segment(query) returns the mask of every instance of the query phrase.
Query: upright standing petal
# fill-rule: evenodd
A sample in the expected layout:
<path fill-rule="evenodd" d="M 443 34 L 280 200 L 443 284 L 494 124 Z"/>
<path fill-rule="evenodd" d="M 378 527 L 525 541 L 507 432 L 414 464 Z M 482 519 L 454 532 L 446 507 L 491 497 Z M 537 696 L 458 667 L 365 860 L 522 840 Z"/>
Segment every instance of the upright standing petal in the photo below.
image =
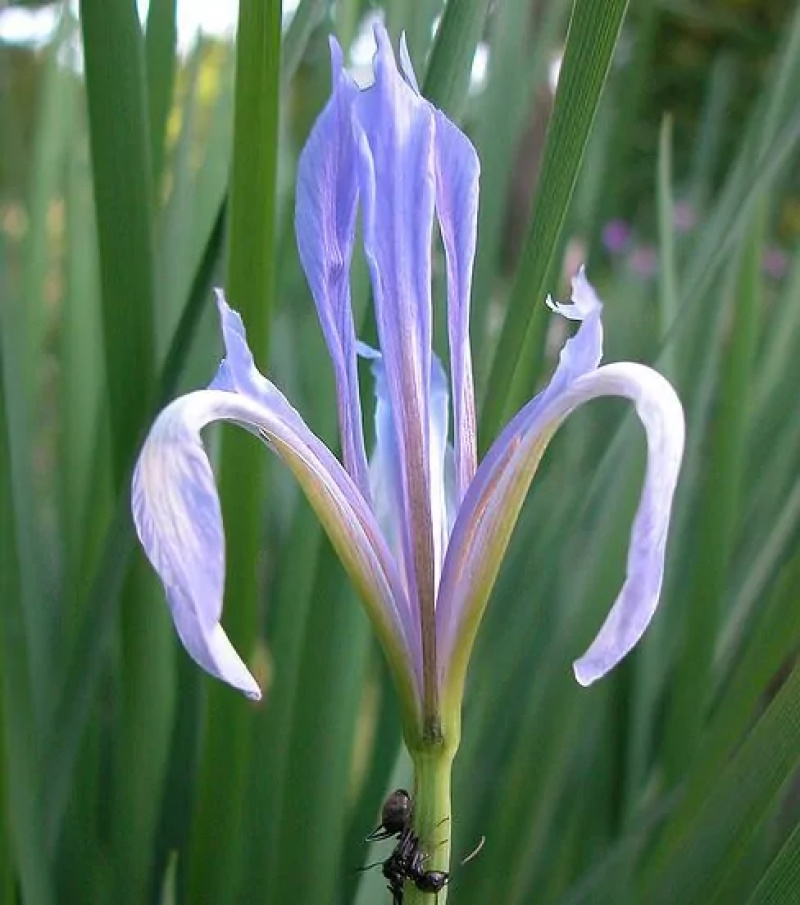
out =
<path fill-rule="evenodd" d="M 374 86 L 360 94 L 353 106 L 355 132 L 359 150 L 358 172 L 363 210 L 365 250 L 372 278 L 377 327 L 394 422 L 406 519 L 406 562 L 411 572 L 407 585 L 418 593 L 423 618 L 433 609 L 434 555 L 431 515 L 429 457 L 429 405 L 431 358 L 431 243 L 435 191 L 433 114 L 429 104 L 415 94 L 397 70 L 389 38 L 383 26 L 375 30 L 378 45 Z"/>
<path fill-rule="evenodd" d="M 475 402 L 469 334 L 469 322 L 472 274 L 476 246 L 480 165 L 473 143 L 439 110 L 432 107 L 435 121 L 435 134 L 436 214 L 443 240 L 447 265 L 448 331 L 454 416 L 456 501 L 460 502 L 474 475 L 477 465 L 477 443 Z M 400 62 L 404 76 L 416 94 L 421 95 L 404 34 L 400 42 Z"/>
<path fill-rule="evenodd" d="M 298 162 L 295 221 L 298 250 L 316 305 L 323 332 L 333 364 L 337 390 L 341 439 L 345 466 L 364 494 L 369 493 L 356 360 L 356 341 L 350 294 L 349 274 L 354 241 L 358 190 L 355 169 L 355 150 L 350 111 L 359 89 L 343 69 L 341 49 L 335 39 L 331 39 L 332 79 L 332 96 L 312 129 Z"/>
<path fill-rule="evenodd" d="M 435 588 L 438 589 L 445 554 L 457 506 L 457 492 L 453 450 L 448 442 L 449 422 L 449 394 L 446 374 L 438 358 L 435 354 L 432 360 L 430 402 L 430 423 L 429 427 L 430 443 L 431 505 L 434 547 L 434 570 Z"/>
<path fill-rule="evenodd" d="M 359 342 L 359 354 L 372 360 L 372 368 L 375 382 L 375 446 L 370 462 L 370 478 L 373 506 L 382 529 L 404 575 L 408 574 L 404 563 L 405 549 L 402 541 L 405 525 L 400 480 L 399 453 L 396 447 L 391 405 L 386 385 L 385 370 L 380 353 Z M 449 399 L 446 375 L 440 361 L 434 354 L 432 361 L 430 407 L 430 426 L 431 517 L 433 529 L 435 584 L 438 588 L 445 553 L 457 507 L 453 450 L 448 443 Z"/>
<path fill-rule="evenodd" d="M 447 267 L 448 327 L 454 419 L 454 441 L 457 499 L 460 503 L 475 473 L 477 465 L 477 436 L 469 325 L 472 271 L 476 245 L 478 202 L 479 162 L 474 147 L 464 134 L 440 112 L 436 110 L 436 210 L 445 250 Z"/>

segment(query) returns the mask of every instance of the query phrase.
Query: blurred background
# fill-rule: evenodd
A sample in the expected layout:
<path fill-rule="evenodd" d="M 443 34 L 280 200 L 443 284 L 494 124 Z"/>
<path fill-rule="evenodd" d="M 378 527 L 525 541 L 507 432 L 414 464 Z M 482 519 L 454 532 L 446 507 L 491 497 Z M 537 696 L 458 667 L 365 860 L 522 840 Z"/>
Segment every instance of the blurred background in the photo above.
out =
<path fill-rule="evenodd" d="M 386 856 L 363 845 L 388 790 L 411 782 L 393 689 L 357 599 L 314 518 L 284 469 L 247 437 L 242 452 L 228 429 L 208 434 L 219 463 L 229 554 L 224 624 L 266 692 L 256 705 L 201 673 L 179 647 L 161 591 L 135 542 L 129 511 L 129 473 L 144 432 L 165 400 L 209 382 L 221 356 L 212 287 L 254 287 L 241 306 L 257 361 L 329 444 L 338 443 L 332 373 L 295 247 L 293 211 L 296 157 L 329 92 L 328 34 L 337 34 L 358 80 L 370 81 L 371 20 L 382 14 L 396 39 L 404 29 L 426 93 L 470 134 L 482 161 L 481 203 L 471 331 L 484 451 L 508 415 L 546 381 L 569 326 L 546 313 L 545 293 L 563 296 L 582 261 L 605 303 L 606 359 L 652 363 L 675 383 L 687 411 L 688 447 L 673 522 L 662 605 L 642 645 L 614 674 L 587 691 L 574 682 L 570 664 L 596 632 L 622 581 L 630 523 L 644 475 L 644 436 L 624 404 L 603 401 L 581 410 L 554 439 L 539 469 L 486 616 L 471 665 L 454 787 L 452 903 L 550 904 L 800 902 L 800 669 L 800 292 L 798 146 L 800 135 L 800 7 L 789 0 L 450 0 L 391 0 L 383 7 L 357 0 L 263 3 L 283 43 L 234 129 L 235 79 L 247 80 L 249 60 L 236 71 L 236 2 L 87 0 L 79 4 L 0 4 L 0 903 L 388 903 L 381 872 L 358 873 L 358 866 Z M 227 217 L 229 191 L 247 195 L 249 178 L 262 217 L 260 234 Z M 351 277 L 362 337 L 372 332 L 366 264 L 357 258 Z M 436 344 L 443 357 L 443 260 L 435 258 Z M 457 861 L 484 835 L 481 854 L 462 868 Z M 259 272 L 241 263 L 250 240 Z"/>

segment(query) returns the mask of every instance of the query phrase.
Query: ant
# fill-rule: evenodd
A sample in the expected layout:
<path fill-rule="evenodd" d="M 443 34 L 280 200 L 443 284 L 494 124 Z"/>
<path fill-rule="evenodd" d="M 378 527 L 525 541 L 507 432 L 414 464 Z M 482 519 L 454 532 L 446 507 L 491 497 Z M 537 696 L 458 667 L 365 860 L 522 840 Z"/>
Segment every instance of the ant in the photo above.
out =
<path fill-rule="evenodd" d="M 397 789 L 386 799 L 382 808 L 381 823 L 364 841 L 372 842 L 397 837 L 396 847 L 384 862 L 376 862 L 361 869 L 368 870 L 381 864 L 383 873 L 393 898 L 393 905 L 402 905 L 405 881 L 412 881 L 421 892 L 438 893 L 449 881 L 449 874 L 443 871 L 425 870 L 424 863 L 427 856 L 422 849 L 419 837 L 414 831 L 411 823 L 413 808 L 411 797 L 405 789 Z"/>
<path fill-rule="evenodd" d="M 400 835 L 410 824 L 413 811 L 411 797 L 405 789 L 400 788 L 391 793 L 382 805 L 381 824 L 366 837 L 365 841 L 370 842 L 388 839 Z"/>
<path fill-rule="evenodd" d="M 419 837 L 412 828 L 413 803 L 406 789 L 396 789 L 386 800 L 382 808 L 381 824 L 364 840 L 370 842 L 397 837 L 398 842 L 390 855 L 384 862 L 376 862 L 361 869 L 368 870 L 381 864 L 383 874 L 393 898 L 393 905 L 402 905 L 404 884 L 410 880 L 421 892 L 437 893 L 449 883 L 450 875 L 446 871 L 426 870 L 424 864 L 428 856 L 422 849 Z M 478 846 L 461 864 L 466 863 L 477 855 L 485 840 L 481 840 Z"/>

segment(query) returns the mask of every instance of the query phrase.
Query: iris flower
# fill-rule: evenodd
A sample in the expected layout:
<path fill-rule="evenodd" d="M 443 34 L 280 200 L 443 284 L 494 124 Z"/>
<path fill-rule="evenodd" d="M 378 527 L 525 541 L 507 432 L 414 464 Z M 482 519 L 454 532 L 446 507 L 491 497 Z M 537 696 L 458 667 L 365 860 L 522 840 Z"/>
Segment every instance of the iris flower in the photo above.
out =
<path fill-rule="evenodd" d="M 647 435 L 648 457 L 643 490 L 632 529 L 625 581 L 596 639 L 573 666 L 578 681 L 587 686 L 613 668 L 640 639 L 659 601 L 671 504 L 684 448 L 683 408 L 668 382 L 652 369 L 629 361 L 602 365 L 602 306 L 582 270 L 573 278 L 571 303 L 547 302 L 555 314 L 578 322 L 577 331 L 565 344 L 550 384 L 516 414 L 478 465 L 469 318 L 472 267 L 476 244 L 479 165 L 468 137 L 420 94 L 404 42 L 398 68 L 388 35 L 379 24 L 373 86 L 361 91 L 343 68 L 340 46 L 332 39 L 332 95 L 313 129 L 298 164 L 296 215 L 298 249 L 333 365 L 338 401 L 341 461 L 314 433 L 284 395 L 256 369 L 240 316 L 216 293 L 226 357 L 208 388 L 176 398 L 157 418 L 142 449 L 132 484 L 133 515 L 141 544 L 163 582 L 177 633 L 188 652 L 206 671 L 257 699 L 260 689 L 220 625 L 224 579 L 224 542 L 218 494 L 200 433 L 211 421 L 230 421 L 250 431 L 288 466 L 305 492 L 364 603 L 386 655 L 402 701 L 407 740 L 438 740 L 456 727 L 470 651 L 517 517 L 546 445 L 565 418 L 581 404 L 602 395 L 631 399 Z M 372 285 L 379 349 L 367 348 L 356 339 L 348 278 L 359 210 Z M 438 226 L 446 258 L 449 379 L 433 352 L 431 266 L 434 221 Z M 376 400 L 374 451 L 367 457 L 359 393 L 358 356 L 370 359 Z"/>

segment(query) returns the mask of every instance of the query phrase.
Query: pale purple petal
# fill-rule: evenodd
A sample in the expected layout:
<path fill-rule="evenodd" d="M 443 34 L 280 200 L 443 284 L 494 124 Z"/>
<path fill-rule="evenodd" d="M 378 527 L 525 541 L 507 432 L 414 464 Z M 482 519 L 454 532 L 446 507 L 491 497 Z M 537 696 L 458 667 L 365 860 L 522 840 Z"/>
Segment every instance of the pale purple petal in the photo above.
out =
<path fill-rule="evenodd" d="M 558 369 L 549 387 L 522 409 L 498 439 L 480 467 L 459 512 L 446 558 L 437 621 L 443 670 L 449 669 L 454 658 L 460 670 L 492 588 L 523 501 L 546 445 L 565 418 L 582 403 L 601 396 L 621 396 L 632 400 L 647 434 L 648 464 L 644 488 L 632 531 L 625 584 L 595 642 L 574 667 L 577 679 L 587 685 L 609 671 L 637 642 L 652 617 L 660 594 L 669 517 L 683 450 L 684 423 L 681 405 L 669 383 L 658 373 L 642 365 L 624 362 L 595 369 L 601 333 L 598 308 L 579 280 L 573 286 L 573 306 L 556 306 L 569 315 L 585 317 L 578 333 L 564 349 Z"/>
<path fill-rule="evenodd" d="M 434 546 L 435 587 L 438 587 L 445 554 L 458 503 L 455 496 L 456 486 L 453 450 L 448 443 L 449 423 L 449 397 L 447 377 L 438 358 L 435 354 L 432 359 L 429 432 L 430 440 L 431 505 Z"/>
<path fill-rule="evenodd" d="M 365 495 L 368 489 L 367 472 L 356 363 L 355 334 L 350 294 L 349 274 L 354 241 L 358 190 L 355 169 L 355 149 L 350 111 L 359 89 L 342 68 L 342 53 L 336 40 L 331 38 L 332 96 L 315 124 L 298 161 L 295 219 L 298 250 L 316 305 L 323 332 L 333 364 L 336 383 L 343 457 L 346 467 Z"/>
<path fill-rule="evenodd" d="M 403 32 L 400 37 L 399 52 L 400 68 L 409 85 L 417 95 L 421 95 L 418 81 L 410 55 L 405 32 Z"/>
<path fill-rule="evenodd" d="M 602 305 L 587 278 L 582 266 L 572 281 L 571 304 L 555 303 L 548 297 L 546 304 L 553 310 L 568 318 L 581 321 L 578 331 L 564 345 L 560 353 L 558 366 L 549 383 L 537 396 L 517 413 L 505 427 L 484 458 L 476 478 L 492 473 L 497 463 L 506 453 L 507 448 L 533 413 L 538 411 L 580 376 L 596 369 L 602 359 L 603 345 Z M 440 608 L 440 619 L 445 623 L 451 622 L 452 601 L 445 601 Z"/>
<path fill-rule="evenodd" d="M 402 476 L 403 504 L 412 558 L 408 586 L 418 592 L 421 598 L 432 601 L 434 577 L 429 464 L 429 404 L 431 357 L 431 239 L 435 198 L 434 145 L 434 121 L 431 107 L 412 90 L 398 71 L 387 32 L 380 24 L 375 30 L 378 51 L 374 62 L 375 84 L 359 95 L 353 106 L 354 124 L 359 153 L 357 166 L 363 214 L 365 252 L 371 273 L 379 341 L 384 364 Z"/>
<path fill-rule="evenodd" d="M 256 700 L 261 696 L 260 689 L 220 626 L 224 578 L 224 549 L 220 508 L 212 471 L 198 434 L 199 427 L 208 420 L 202 410 L 202 394 L 190 394 L 174 402 L 163 411 L 155 423 L 138 460 L 132 483 L 132 510 L 137 533 L 148 557 L 163 582 L 176 629 L 187 651 L 202 668 Z"/>
<path fill-rule="evenodd" d="M 458 500 L 462 499 L 475 473 L 477 462 L 477 442 L 475 404 L 469 331 L 469 320 L 472 273 L 476 244 L 478 205 L 479 161 L 474 148 L 465 135 L 440 112 L 435 111 L 436 209 L 446 255 L 447 270 L 448 326 L 454 417 L 454 443 Z"/>
<path fill-rule="evenodd" d="M 469 327 L 472 274 L 476 246 L 480 165 L 476 151 L 466 135 L 439 110 L 431 106 L 435 120 L 436 214 L 444 244 L 447 267 L 448 329 L 454 416 L 456 498 L 459 503 L 474 475 L 477 465 L 477 431 Z M 400 60 L 402 72 L 409 84 L 419 96 L 420 92 L 404 33 L 400 41 Z"/>
<path fill-rule="evenodd" d="M 376 518 L 396 562 L 405 593 L 404 602 L 407 608 L 404 617 L 407 621 L 415 644 L 415 651 L 421 655 L 420 627 L 418 617 L 413 609 L 407 584 L 408 572 L 407 564 L 410 557 L 403 505 L 403 495 L 401 461 L 397 448 L 391 404 L 386 384 L 385 370 L 381 354 L 360 341 L 358 347 L 359 354 L 370 361 L 374 380 L 375 408 L 375 446 L 369 462 L 369 474 L 372 505 Z M 421 662 L 414 665 L 421 667 Z"/>
<path fill-rule="evenodd" d="M 283 395 L 256 370 L 238 317 L 218 295 L 227 356 L 210 389 L 185 395 L 172 403 L 158 417 L 144 445 L 134 475 L 132 494 L 134 520 L 145 551 L 162 579 L 178 633 L 191 656 L 208 671 L 255 697 L 260 692 L 220 627 L 224 573 L 224 542 L 217 490 L 199 433 L 211 421 L 230 420 L 260 436 L 294 473 L 364 601 L 398 679 L 419 694 L 419 679 L 411 666 L 420 656 L 414 649 L 415 622 L 408 619 L 408 603 L 393 560 L 367 501 L 337 459 L 305 424 Z"/>
<path fill-rule="evenodd" d="M 373 508 L 384 535 L 404 575 L 403 565 L 409 555 L 404 545 L 404 519 L 399 455 L 395 443 L 390 400 L 386 384 L 385 370 L 380 353 L 359 342 L 359 354 L 371 361 L 375 384 L 375 446 L 370 461 L 370 478 Z M 445 553 L 456 510 L 453 450 L 447 442 L 449 419 L 449 399 L 447 379 L 440 361 L 434 355 L 432 363 L 430 410 L 430 469 L 432 478 L 431 501 L 432 522 L 434 527 L 434 555 L 435 581 L 438 585 Z"/>
<path fill-rule="evenodd" d="M 627 561 L 626 580 L 601 630 L 584 655 L 573 664 L 576 678 L 583 685 L 589 685 L 612 669 L 638 642 L 652 618 L 658 603 L 663 579 L 665 553 L 672 502 L 680 468 L 684 444 L 684 420 L 682 407 L 670 384 L 657 372 L 638 364 L 624 362 L 607 365 L 578 381 L 574 387 L 572 408 L 590 399 L 602 396 L 618 396 L 630 398 L 647 433 L 648 455 L 644 487 L 632 528 Z"/>

